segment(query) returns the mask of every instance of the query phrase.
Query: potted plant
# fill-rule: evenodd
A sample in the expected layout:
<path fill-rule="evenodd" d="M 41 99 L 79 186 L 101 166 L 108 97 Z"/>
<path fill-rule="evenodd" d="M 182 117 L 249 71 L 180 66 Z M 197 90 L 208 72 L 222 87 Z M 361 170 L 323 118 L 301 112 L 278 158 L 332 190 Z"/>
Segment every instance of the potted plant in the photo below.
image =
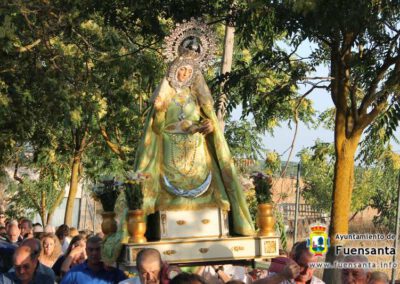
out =
<path fill-rule="evenodd" d="M 98 184 L 93 187 L 92 194 L 95 200 L 97 200 L 101 202 L 103 209 L 102 217 L 103 219 L 101 226 L 103 233 L 107 236 L 117 231 L 117 223 L 114 218 L 115 218 L 115 213 L 114 211 L 116 202 L 120 192 L 120 187 L 121 183 L 117 182 L 114 178 L 107 178 L 100 181 L 100 184 Z"/>
<path fill-rule="evenodd" d="M 130 235 L 129 243 L 143 243 L 147 241 L 146 237 L 144 236 L 146 232 L 146 224 L 144 212 L 142 209 L 143 201 L 142 185 L 145 180 L 147 176 L 143 174 L 138 174 L 130 177 L 128 181 L 125 182 L 125 191 L 124 189 L 128 210 L 128 231 Z"/>
<path fill-rule="evenodd" d="M 275 220 L 273 214 L 272 194 L 271 190 L 272 186 L 272 177 L 261 172 L 255 172 L 252 176 L 253 182 L 255 187 L 256 197 L 258 205 L 257 218 L 257 225 L 259 229 L 258 236 L 275 236 L 274 224 L 275 226 Z"/>

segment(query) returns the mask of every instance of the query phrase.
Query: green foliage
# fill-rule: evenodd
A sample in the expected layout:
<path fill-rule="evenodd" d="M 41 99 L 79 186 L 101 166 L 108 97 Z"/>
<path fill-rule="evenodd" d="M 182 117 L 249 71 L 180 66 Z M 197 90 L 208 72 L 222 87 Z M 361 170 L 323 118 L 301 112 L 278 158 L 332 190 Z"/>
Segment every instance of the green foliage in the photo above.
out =
<path fill-rule="evenodd" d="M 298 112 L 298 118 L 306 124 L 313 122 L 312 116 L 315 112 L 310 101 L 306 98 L 300 99 L 298 84 L 313 68 L 295 58 L 292 53 L 277 43 L 283 41 L 285 37 L 285 29 L 275 25 L 276 15 L 272 5 L 258 1 L 253 1 L 239 4 L 241 9 L 237 9 L 235 38 L 238 44 L 235 54 L 233 69 L 228 75 L 217 77 L 217 83 L 225 80 L 224 90 L 229 96 L 228 112 L 240 104 L 243 108 L 242 119 L 246 118 L 250 113 L 254 118 L 255 123 L 258 129 L 272 131 L 274 127 L 279 126 L 281 121 L 295 119 L 294 112 Z"/>
<path fill-rule="evenodd" d="M 396 143 L 400 143 L 399 137 L 396 137 L 395 132 L 399 123 L 398 119 L 400 116 L 400 105 L 399 101 L 394 100 L 388 107 L 366 130 L 366 138 L 362 141 L 361 146 L 361 150 L 359 156 L 359 158 L 364 160 L 367 165 L 372 165 L 377 157 L 382 157 L 385 153 L 385 151 L 389 144 L 390 139 Z"/>
<path fill-rule="evenodd" d="M 50 148 L 40 147 L 36 149 L 25 147 L 22 151 L 23 155 L 18 155 L 18 163 L 16 164 L 14 174 L 19 181 L 7 179 L 0 182 L 7 187 L 7 193 L 9 196 L 7 209 L 11 215 L 20 217 L 28 214 L 32 215 L 36 212 L 42 219 L 42 223 L 46 224 L 51 221 L 52 215 L 64 196 L 64 189 L 68 181 L 69 175 L 69 165 L 62 157 L 55 154 L 54 149 Z"/>
<path fill-rule="evenodd" d="M 265 162 L 265 170 L 266 174 L 273 176 L 274 175 L 280 174 L 282 162 L 279 155 L 276 151 L 272 151 L 268 150 L 266 151 Z"/>
<path fill-rule="evenodd" d="M 394 222 L 394 215 L 396 210 L 397 186 L 397 179 L 400 167 L 400 160 L 399 155 L 392 152 L 390 147 L 381 139 L 379 149 L 369 148 L 371 152 L 368 156 L 360 156 L 360 164 L 355 167 L 354 183 L 351 206 L 351 210 L 354 214 L 365 209 L 369 206 L 377 209 L 379 214 L 373 218 L 376 225 L 380 225 L 392 230 Z M 302 168 L 302 177 L 304 184 L 302 190 L 302 194 L 307 203 L 311 204 L 315 208 L 330 213 L 332 202 L 332 197 L 334 166 L 334 150 L 332 144 L 317 141 L 313 147 L 307 148 L 301 151 L 300 157 Z M 375 146 L 380 143 L 375 141 Z"/>
<path fill-rule="evenodd" d="M 255 227 L 257 227 L 256 221 L 258 209 L 258 204 L 256 196 L 254 193 L 255 192 L 247 192 L 246 197 L 246 202 L 248 206 L 251 217 L 254 222 Z"/>
<path fill-rule="evenodd" d="M 81 156 L 83 162 L 79 173 L 91 179 L 108 173 L 121 174 L 132 164 L 136 144 L 140 136 L 142 117 L 146 102 L 155 86 L 162 68 L 157 69 L 161 60 L 157 49 L 152 47 L 158 37 L 150 34 L 145 39 L 134 30 L 124 30 L 121 23 L 117 28 L 110 24 L 110 15 L 98 12 L 103 9 L 102 3 L 92 3 L 87 1 L 66 3 L 56 2 L 49 3 L 34 1 L 27 3 L 14 3 L 7 1 L 0 15 L 1 38 L 0 59 L 3 63 L 0 71 L 0 126 L 2 130 L 0 142 L 0 156 L 3 166 L 13 165 L 19 162 L 18 156 L 28 144 L 33 149 L 34 157 L 31 163 L 32 169 L 41 171 L 37 157 L 56 157 L 68 163 L 76 156 Z M 119 145 L 126 158 L 125 162 L 110 152 L 100 135 L 100 126 L 105 128 L 111 141 Z M 127 11 L 123 8 L 116 18 L 121 19 Z M 126 21 L 124 27 L 132 27 Z M 92 168 L 85 172 L 82 167 Z M 21 206 L 25 203 L 19 199 Z"/>
<path fill-rule="evenodd" d="M 389 149 L 384 153 L 380 163 L 375 167 L 374 179 L 377 186 L 376 194 L 372 198 L 372 207 L 378 209 L 378 214 L 374 217 L 373 221 L 376 225 L 386 227 L 391 233 L 395 231 L 397 208 L 398 192 L 399 190 L 400 169 L 400 155 L 393 152 Z"/>
<path fill-rule="evenodd" d="M 264 150 L 262 144 L 262 138 L 261 134 L 252 123 L 246 120 L 232 121 L 228 120 L 225 125 L 225 132 L 224 134 L 228 143 L 232 156 L 236 158 L 247 158 L 255 160 L 259 159 L 261 157 Z"/>
<path fill-rule="evenodd" d="M 275 211 L 274 214 L 276 222 L 275 225 L 276 230 L 279 232 L 279 235 L 282 249 L 286 251 L 287 251 L 287 236 L 286 232 L 284 219 L 282 214 L 278 211 Z"/>
<path fill-rule="evenodd" d="M 333 180 L 334 168 L 334 149 L 332 144 L 316 141 L 315 145 L 309 148 L 304 149 L 299 153 L 301 165 L 301 176 L 304 182 L 304 186 L 302 192 L 302 194 L 307 203 L 311 204 L 316 209 L 322 210 L 330 214 L 332 199 Z"/>
<path fill-rule="evenodd" d="M 130 180 L 125 183 L 125 191 L 124 189 L 127 205 L 130 211 L 131 210 L 138 210 L 142 209 L 143 203 L 142 183 L 139 181 L 134 180 Z"/>
<path fill-rule="evenodd" d="M 41 187 L 37 181 L 32 181 L 35 185 L 29 183 L 29 188 L 42 188 L 54 199 L 48 190 L 58 192 L 70 174 L 67 165 L 77 157 L 81 158 L 79 176 L 94 181 L 100 176 L 109 175 L 124 179 L 133 164 L 137 144 L 141 136 L 144 119 L 151 95 L 165 72 L 166 67 L 160 53 L 163 38 L 176 22 L 196 15 L 216 20 L 208 16 L 222 17 L 215 22 L 223 21 L 231 4 L 221 0 L 211 4 L 206 1 L 187 1 L 181 4 L 174 1 L 76 1 L 69 2 L 57 1 L 52 2 L 34 1 L 25 2 L 5 1 L 0 14 L 0 97 L 0 158 L 2 167 L 21 163 L 19 157 L 27 146 L 31 147 L 34 157 L 29 167 L 41 172 L 40 182 L 50 185 Z M 52 172 L 63 171 L 67 176 L 60 177 L 48 172 L 37 159 L 47 155 L 63 162 L 52 164 Z M 20 195 L 19 204 L 25 204 L 23 200 L 28 195 Z M 59 185 L 51 187 L 50 177 Z M 35 206 L 28 199 L 25 206 Z"/>

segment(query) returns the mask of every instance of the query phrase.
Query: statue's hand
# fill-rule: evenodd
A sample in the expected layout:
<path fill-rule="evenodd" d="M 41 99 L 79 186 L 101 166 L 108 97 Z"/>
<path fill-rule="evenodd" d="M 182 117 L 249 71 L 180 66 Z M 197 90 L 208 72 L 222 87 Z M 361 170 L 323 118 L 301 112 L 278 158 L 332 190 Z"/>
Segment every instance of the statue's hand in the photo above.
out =
<path fill-rule="evenodd" d="M 211 121 L 209 119 L 205 119 L 202 123 L 202 125 L 198 128 L 198 132 L 205 135 L 212 133 L 214 130 L 214 128 Z"/>

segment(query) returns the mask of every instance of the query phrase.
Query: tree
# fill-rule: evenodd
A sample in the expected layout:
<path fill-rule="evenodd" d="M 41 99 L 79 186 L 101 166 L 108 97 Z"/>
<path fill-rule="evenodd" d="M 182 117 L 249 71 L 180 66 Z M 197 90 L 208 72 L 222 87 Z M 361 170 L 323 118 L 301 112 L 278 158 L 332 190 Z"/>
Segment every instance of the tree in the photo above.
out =
<path fill-rule="evenodd" d="M 265 65 L 265 61 L 274 63 L 277 57 L 273 47 L 274 34 L 281 34 L 286 41 L 286 50 L 277 54 L 284 54 L 280 65 L 275 64 L 275 70 L 281 66 L 289 66 L 285 74 L 291 78 L 292 85 L 307 82 L 311 82 L 311 90 L 326 81 L 335 109 L 335 127 L 334 131 L 335 161 L 332 198 L 333 202 L 331 215 L 330 234 L 333 245 L 330 251 L 332 253 L 336 244 L 334 236 L 338 233 L 344 234 L 348 233 L 350 203 L 354 181 L 354 166 L 355 154 L 364 131 L 369 126 L 381 115 L 398 104 L 398 91 L 400 79 L 399 25 L 400 15 L 398 1 L 325 1 L 313 0 L 311 1 L 252 1 L 250 7 L 242 12 L 242 29 L 247 43 L 255 42 L 260 38 L 265 48 L 259 54 L 255 54 L 253 62 L 259 66 Z M 329 76 L 322 78 L 318 76 L 310 78 L 306 75 L 321 63 L 329 66 Z M 316 45 L 307 56 L 299 56 L 296 52 L 300 45 L 308 42 Z M 307 66 L 301 74 L 291 72 L 300 61 Z M 397 125 L 400 116 L 393 116 L 391 122 L 392 128 Z M 254 111 L 264 114 L 266 110 L 258 106 Z M 243 94 L 244 100 L 249 101 L 248 92 Z M 332 277 L 325 277 L 328 282 L 335 281 Z M 286 85 L 277 85 L 276 89 L 282 88 Z M 333 255 L 329 253 L 328 260 L 332 260 Z M 249 88 L 250 93 L 256 91 Z M 276 100 L 286 96 L 278 96 Z"/>
<path fill-rule="evenodd" d="M 354 176 L 354 166 L 355 154 L 363 132 L 374 120 L 388 108 L 388 100 L 395 99 L 400 77 L 400 56 L 398 42 L 400 34 L 397 24 L 400 18 L 399 7 L 395 1 L 353 1 L 349 3 L 345 1 L 314 1 L 309 5 L 289 5 L 281 8 L 281 12 L 290 12 L 294 19 L 289 27 L 289 34 L 295 36 L 295 27 L 300 29 L 299 37 L 306 38 L 318 44 L 318 49 L 312 56 L 315 61 L 322 57 L 322 61 L 329 63 L 331 81 L 330 90 L 332 99 L 335 106 L 335 167 L 333 187 L 333 194 L 332 221 L 330 229 L 331 237 L 338 233 L 348 233 L 348 219 Z M 339 18 L 328 16 L 336 11 L 341 11 Z"/>
<path fill-rule="evenodd" d="M 247 121 L 232 121 L 228 120 L 226 123 L 225 136 L 229 146 L 232 155 L 241 169 L 244 170 L 250 170 L 249 165 L 246 165 L 246 160 L 252 163 L 257 164 L 258 160 L 263 157 L 264 149 L 262 145 L 262 138 L 256 128 L 251 122 Z M 242 169 L 241 165 L 240 161 L 244 162 Z"/>
<path fill-rule="evenodd" d="M 378 210 L 378 214 L 372 219 L 377 226 L 382 226 L 391 232 L 395 232 L 395 227 L 397 215 L 396 213 L 398 196 L 400 172 L 400 155 L 393 152 L 388 148 L 382 156 L 380 162 L 377 166 L 374 174 L 374 178 L 379 185 L 377 189 L 376 194 L 372 199 L 372 206 Z"/>
<path fill-rule="evenodd" d="M 304 182 L 304 186 L 302 189 L 302 194 L 306 201 L 315 208 L 330 213 L 332 208 L 332 196 L 335 158 L 334 145 L 331 143 L 324 143 L 320 141 L 316 141 L 315 145 L 309 148 L 303 149 L 299 154 L 302 166 L 302 178 Z M 376 204 L 375 199 L 382 201 L 381 197 L 385 191 L 387 196 L 390 192 L 394 191 L 393 178 L 387 178 L 390 176 L 396 176 L 395 171 L 389 165 L 386 160 L 386 156 L 392 153 L 388 146 L 382 156 L 376 156 L 374 159 L 374 164 L 369 166 L 362 160 L 363 156 L 359 156 L 358 164 L 355 168 L 354 185 L 351 203 L 351 216 L 349 220 L 353 219 L 357 214 L 368 207 L 377 208 L 383 208 L 383 206 Z M 392 186 L 381 186 L 386 183 Z M 387 202 L 388 206 L 392 202 Z"/>
<path fill-rule="evenodd" d="M 170 24 L 169 17 L 181 20 L 207 10 L 211 13 L 210 6 L 195 0 L 186 7 L 162 1 L 147 1 L 134 4 L 130 1 L 113 1 L 105 3 L 89 1 L 57 1 L 50 3 L 39 1 L 23 2 L 5 1 L 0 16 L 0 34 L 2 67 L 0 71 L 0 113 L 2 130 L 1 137 L 1 157 L 13 164 L 18 164 L 16 157 L 19 150 L 39 143 L 40 132 L 48 133 L 45 143 L 52 143 L 52 148 L 57 155 L 68 157 L 70 165 L 70 188 L 65 219 L 66 224 L 72 224 L 72 210 L 78 183 L 83 175 L 84 165 L 95 165 L 96 154 L 90 157 L 84 154 L 93 147 L 104 152 L 104 148 L 97 138 L 102 136 L 107 146 L 123 161 L 123 169 L 127 170 L 132 163 L 135 152 L 135 144 L 139 137 L 143 113 L 146 108 L 146 104 L 163 70 L 159 48 L 165 35 L 164 28 Z M 99 164 L 110 158 L 106 156 Z M 37 164 L 37 168 L 41 170 L 41 165 Z"/>
<path fill-rule="evenodd" d="M 286 31 L 285 37 L 291 51 L 287 52 L 292 58 L 286 57 L 293 64 L 300 61 L 309 66 L 303 73 L 296 77 L 287 72 L 295 85 L 304 81 L 321 80 L 320 75 L 315 78 L 307 78 L 306 74 L 319 64 L 328 64 L 330 68 L 329 76 L 322 78 L 330 83 L 328 87 L 335 107 L 335 164 L 332 217 L 330 235 L 348 232 L 348 219 L 354 174 L 354 162 L 355 154 L 363 132 L 381 114 L 389 108 L 388 103 L 393 99 L 397 100 L 396 91 L 399 85 L 400 56 L 398 42 L 400 34 L 398 24 L 400 15 L 397 1 L 363 1 L 298 1 L 294 2 L 284 1 L 274 1 L 267 4 L 262 1 L 257 1 L 243 14 L 248 23 L 251 17 L 266 18 L 273 22 L 273 26 L 266 20 L 259 25 L 254 23 L 244 26 L 243 30 L 253 28 L 253 33 L 249 32 L 249 36 L 263 29 L 265 35 L 271 28 L 275 31 Z M 305 41 L 313 43 L 316 47 L 306 58 L 295 55 L 298 48 Z M 272 60 L 271 43 L 265 39 L 264 61 Z M 311 85 L 317 86 L 317 82 Z"/>
<path fill-rule="evenodd" d="M 299 154 L 302 171 L 302 178 L 305 186 L 302 189 L 302 194 L 306 202 L 315 208 L 325 211 L 326 213 L 330 213 L 331 209 L 332 201 L 331 202 L 333 185 L 334 165 L 334 149 L 333 144 L 317 141 L 313 147 L 303 149 Z"/>

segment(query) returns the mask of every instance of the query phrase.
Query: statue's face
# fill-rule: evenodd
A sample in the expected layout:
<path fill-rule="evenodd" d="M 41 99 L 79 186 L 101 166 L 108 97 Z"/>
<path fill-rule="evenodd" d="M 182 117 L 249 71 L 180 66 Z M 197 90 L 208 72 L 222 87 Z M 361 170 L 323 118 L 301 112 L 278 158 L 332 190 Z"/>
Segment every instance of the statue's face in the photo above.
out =
<path fill-rule="evenodd" d="M 177 80 L 180 82 L 184 82 L 190 79 L 193 73 L 193 68 L 191 66 L 187 65 L 186 66 L 182 66 L 178 68 L 177 73 Z"/>

